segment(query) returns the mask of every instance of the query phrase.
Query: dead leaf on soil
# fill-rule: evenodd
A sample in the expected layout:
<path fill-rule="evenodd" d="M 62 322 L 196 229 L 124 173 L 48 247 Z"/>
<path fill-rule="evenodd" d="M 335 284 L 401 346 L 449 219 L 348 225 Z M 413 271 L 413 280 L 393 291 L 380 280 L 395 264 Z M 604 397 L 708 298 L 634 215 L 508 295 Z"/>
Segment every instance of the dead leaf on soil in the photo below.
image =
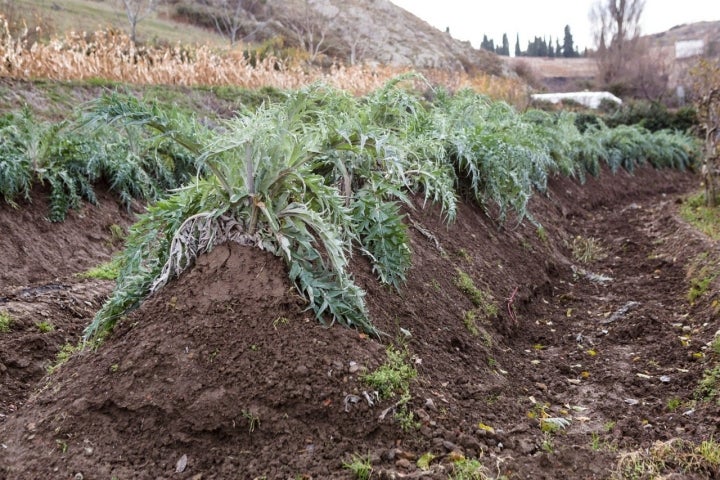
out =
<path fill-rule="evenodd" d="M 481 422 L 478 424 L 478 428 L 480 429 L 488 432 L 494 434 L 495 432 L 494 428 Z"/>
<path fill-rule="evenodd" d="M 573 406 L 566 404 L 565 403 L 565 407 L 572 410 L 579 412 L 583 412 L 587 410 L 589 409 L 587 407 L 577 406 Z"/>
<path fill-rule="evenodd" d="M 453 463 L 460 462 L 464 461 L 465 459 L 464 455 L 456 450 L 452 450 L 446 457 L 447 460 Z"/>
<path fill-rule="evenodd" d="M 430 452 L 428 452 L 424 454 L 418 459 L 416 463 L 418 467 L 419 468 L 424 471 L 428 471 L 430 467 L 430 463 L 436 458 L 436 456 Z"/>
<path fill-rule="evenodd" d="M 176 465 L 176 471 L 177 473 L 181 473 L 185 471 L 187 464 L 188 459 L 186 454 L 183 454 L 177 462 Z"/>

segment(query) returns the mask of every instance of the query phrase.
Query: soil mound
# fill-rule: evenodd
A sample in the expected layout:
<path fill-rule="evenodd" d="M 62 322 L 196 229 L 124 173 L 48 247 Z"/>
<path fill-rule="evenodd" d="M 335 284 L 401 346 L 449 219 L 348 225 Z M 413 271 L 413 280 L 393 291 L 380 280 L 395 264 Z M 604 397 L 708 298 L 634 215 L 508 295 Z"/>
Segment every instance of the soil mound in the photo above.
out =
<path fill-rule="evenodd" d="M 56 376 L 50 377 L 43 390 L 56 392 L 50 398 L 41 393 L 29 402 L 41 415 L 23 426 L 16 441 L 32 450 L 18 453 L 9 444 L 11 458 L 16 454 L 18 469 L 9 474 L 13 478 L 40 478 L 53 470 L 63 477 L 80 472 L 91 477 L 154 478 L 173 475 L 181 458 L 187 458 L 187 473 L 212 472 L 215 478 L 230 478 L 241 472 L 267 472 L 273 479 L 288 475 L 321 458 L 340 458 L 363 428 L 361 407 L 345 413 L 342 392 L 351 393 L 350 361 L 364 364 L 382 356 L 383 347 L 346 328 L 323 328 L 304 309 L 291 289 L 281 260 L 269 254 L 231 244 L 218 247 L 200 259 L 192 270 L 152 298 L 120 324 L 115 335 L 96 353 L 89 352 L 72 359 Z M 354 417 L 355 422 L 339 421 L 344 416 Z M 65 454 L 57 458 L 58 444 Z M 53 432 L 50 437 L 32 432 Z"/>
<path fill-rule="evenodd" d="M 676 218 L 676 201 L 697 183 L 693 175 L 644 169 L 635 176 L 606 173 L 582 186 L 569 179 L 553 179 L 549 195 L 533 199 L 532 212 L 543 228 L 531 223 L 497 225 L 480 208 L 461 206 L 456 223 L 446 227 L 438 210 L 421 205 L 407 212 L 415 265 L 400 293 L 377 284 L 366 262 L 354 259 L 354 276 L 365 289 L 373 320 L 386 335 L 376 340 L 345 328 L 319 326 L 288 283 L 283 263 L 272 255 L 236 245 L 222 245 L 200 258 L 192 270 L 168 285 L 126 318 L 96 352 L 84 351 L 45 379 L 41 389 L 0 427 L 0 476 L 15 479 L 83 476 L 87 478 L 352 478 L 343 465 L 354 455 L 367 455 L 378 478 L 448 478 L 458 458 L 479 458 L 489 473 L 514 478 L 607 478 L 618 449 L 636 449 L 677 436 L 693 441 L 718 433 L 718 407 L 697 405 L 696 414 L 682 415 L 663 407 L 669 398 L 690 402 L 703 366 L 678 339 L 677 327 L 691 329 L 695 342 L 707 342 L 718 327 L 716 318 L 686 301 L 686 262 L 712 246 Z M 393 415 L 398 398 L 378 401 L 361 376 L 385 362 L 388 342 L 406 348 L 417 373 L 404 423 Z M 597 239 L 601 253 L 583 264 L 573 253 L 574 238 Z M 544 418 L 566 418 L 561 430 L 550 434 L 542 428 Z M 485 300 L 473 302 L 460 280 L 465 274 Z M 593 437 L 617 450 L 593 448 Z"/>

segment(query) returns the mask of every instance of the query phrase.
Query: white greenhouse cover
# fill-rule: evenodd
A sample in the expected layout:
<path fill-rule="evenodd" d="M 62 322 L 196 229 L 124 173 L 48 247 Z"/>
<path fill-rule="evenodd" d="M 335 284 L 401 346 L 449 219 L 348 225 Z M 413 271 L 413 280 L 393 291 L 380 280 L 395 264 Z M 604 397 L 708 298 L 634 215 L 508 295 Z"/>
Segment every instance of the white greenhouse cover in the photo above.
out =
<path fill-rule="evenodd" d="M 616 96 L 609 92 L 596 92 L 584 91 L 582 92 L 552 93 L 540 94 L 535 94 L 531 95 L 533 100 L 546 101 L 553 103 L 557 103 L 563 100 L 572 100 L 581 104 L 589 108 L 598 108 L 602 100 L 608 100 L 622 105 L 622 100 Z"/>

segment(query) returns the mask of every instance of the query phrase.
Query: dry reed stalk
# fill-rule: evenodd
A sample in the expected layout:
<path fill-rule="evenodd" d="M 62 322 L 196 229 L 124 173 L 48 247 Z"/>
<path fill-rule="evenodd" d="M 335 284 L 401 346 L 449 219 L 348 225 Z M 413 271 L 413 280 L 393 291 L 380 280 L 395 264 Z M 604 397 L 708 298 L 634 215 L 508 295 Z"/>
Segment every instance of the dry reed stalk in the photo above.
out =
<path fill-rule="evenodd" d="M 360 65 L 351 66 L 339 65 L 324 71 L 318 68 L 284 63 L 276 58 L 268 57 L 251 65 L 243 56 L 236 53 L 219 51 L 208 46 L 136 47 L 126 35 L 113 31 L 101 31 L 88 34 L 73 32 L 44 44 L 36 43 L 30 46 L 21 38 L 14 38 L 8 34 L 7 22 L 0 22 L 0 30 L 5 32 L 0 43 L 0 76 L 21 79 L 43 78 L 60 81 L 80 81 L 94 78 L 134 84 L 200 85 L 213 86 L 230 85 L 253 89 L 268 86 L 284 89 L 294 89 L 320 81 L 358 95 L 365 94 L 384 85 L 387 80 L 411 69 L 400 67 Z M 492 97 L 513 103 L 522 102 L 527 95 L 519 81 L 483 74 L 470 75 L 460 72 L 430 69 L 421 71 L 431 84 L 443 86 L 451 90 L 469 88 Z M 428 85 L 416 85 L 423 90 Z"/>

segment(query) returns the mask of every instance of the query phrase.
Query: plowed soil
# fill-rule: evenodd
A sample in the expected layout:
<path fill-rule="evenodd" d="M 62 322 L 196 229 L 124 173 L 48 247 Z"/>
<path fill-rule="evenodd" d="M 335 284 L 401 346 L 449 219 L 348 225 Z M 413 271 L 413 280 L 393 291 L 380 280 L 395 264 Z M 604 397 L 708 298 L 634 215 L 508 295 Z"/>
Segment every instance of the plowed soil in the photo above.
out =
<path fill-rule="evenodd" d="M 99 222 L 73 229 L 77 237 L 57 245 L 53 259 L 42 258 L 58 269 L 39 276 L 11 256 L 0 257 L 0 271 L 16 285 L 1 289 L 0 308 L 21 319 L 0 339 L 0 478 L 239 479 L 354 478 L 343 464 L 358 454 L 371 460 L 374 478 L 449 478 L 459 457 L 479 459 L 490 478 L 567 479 L 609 478 L 618 465 L 661 442 L 698 442 L 718 436 L 720 409 L 717 403 L 698 401 L 696 391 L 704 370 L 715 360 L 706 345 L 720 327 L 714 305 L 715 285 L 693 302 L 688 299 L 691 278 L 720 256 L 717 246 L 678 217 L 678 205 L 699 183 L 693 174 L 642 169 L 634 174 L 606 172 L 582 185 L 571 179 L 553 179 L 547 195 L 536 195 L 531 207 L 535 221 L 497 223 L 479 207 L 463 205 L 454 224 L 444 225 L 440 211 L 418 204 L 407 213 L 414 265 L 400 292 L 377 284 L 365 260 L 354 259 L 354 277 L 364 288 L 374 323 L 385 333 L 376 339 L 342 327 L 320 325 L 290 287 L 282 260 L 248 247 L 224 245 L 201 257 L 194 268 L 130 313 L 97 350 L 84 350 L 46 376 L 42 374 L 64 342 L 75 342 L 110 285 L 78 279 L 71 274 L 103 260 L 112 252 L 107 226 L 102 213 L 85 215 Z M 406 350 L 419 375 L 410 385 L 412 421 L 402 424 L 395 414 L 398 397 L 379 401 L 362 376 L 384 363 L 388 344 Z M 455 284 L 460 271 L 469 275 L 497 310 L 482 313 Z M 719 478 L 711 465 L 699 463 L 688 472 L 668 460 L 665 472 L 680 478 Z M 1 206 L 0 217 L 10 232 L 44 220 Z M 61 325 L 54 333 L 39 333 L 33 321 L 41 311 Z M 562 418 L 557 431 L 543 431 L 543 418 Z M 42 235 L 52 238 L 73 227 L 49 225 Z M 84 248 L 85 263 L 66 261 Z M 465 321 L 474 310 L 476 330 Z M 430 451 L 433 460 L 417 462 Z M 64 337 L 49 342 L 60 329 Z M 577 256 L 584 244 L 585 262 Z"/>

